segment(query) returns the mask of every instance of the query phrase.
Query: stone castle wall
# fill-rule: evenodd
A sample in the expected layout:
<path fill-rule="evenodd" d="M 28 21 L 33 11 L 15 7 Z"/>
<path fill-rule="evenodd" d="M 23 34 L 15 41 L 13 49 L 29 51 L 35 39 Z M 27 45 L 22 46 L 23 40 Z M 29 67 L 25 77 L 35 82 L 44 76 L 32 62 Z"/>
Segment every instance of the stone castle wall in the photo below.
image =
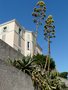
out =
<path fill-rule="evenodd" d="M 19 52 L 14 49 L 10 46 L 0 39 L 0 90 L 34 90 L 33 84 L 31 79 L 30 76 L 29 76 L 23 72 L 22 72 L 9 64 L 7 61 L 8 58 L 12 58 L 10 59 L 14 60 L 14 58 L 19 59 L 23 57 L 23 55 Z"/>
<path fill-rule="evenodd" d="M 17 58 L 18 59 L 23 57 L 23 55 L 19 52 L 14 49 L 6 43 L 0 39 L 0 59 L 5 60 L 6 60 L 10 57 L 13 61 L 14 58 Z"/>

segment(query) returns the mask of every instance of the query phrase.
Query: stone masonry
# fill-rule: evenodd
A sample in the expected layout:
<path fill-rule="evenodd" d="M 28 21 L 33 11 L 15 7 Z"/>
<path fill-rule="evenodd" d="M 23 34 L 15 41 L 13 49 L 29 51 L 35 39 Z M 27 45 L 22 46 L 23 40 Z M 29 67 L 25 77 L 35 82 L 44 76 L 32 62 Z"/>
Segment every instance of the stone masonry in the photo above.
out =
<path fill-rule="evenodd" d="M 24 56 L 22 54 L 14 49 L 10 46 L 0 39 L 0 90 L 34 90 L 33 84 L 31 79 L 30 76 L 29 76 L 23 72 L 22 72 L 14 67 L 12 66 L 7 62 L 8 58 L 11 58 L 12 60 L 16 59 L 20 59 Z"/>
<path fill-rule="evenodd" d="M 10 65 L 6 64 L 3 60 L 0 60 L 0 90 L 34 90 L 31 78 L 29 78 L 31 77 L 26 74 L 15 68 Z"/>
<path fill-rule="evenodd" d="M 19 59 L 23 57 L 23 55 L 19 52 L 14 49 L 6 43 L 0 39 L 0 59 L 5 61 L 6 60 L 9 58 L 13 59 L 11 60 L 15 59 Z"/>

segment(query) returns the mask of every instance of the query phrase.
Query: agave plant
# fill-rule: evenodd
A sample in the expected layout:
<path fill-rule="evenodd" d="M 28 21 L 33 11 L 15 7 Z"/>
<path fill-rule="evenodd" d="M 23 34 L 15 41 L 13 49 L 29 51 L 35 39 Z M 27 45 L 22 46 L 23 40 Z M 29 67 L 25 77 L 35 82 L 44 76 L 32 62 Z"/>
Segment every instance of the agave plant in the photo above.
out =
<path fill-rule="evenodd" d="M 26 57 L 24 57 L 20 60 L 16 60 L 16 58 L 13 62 L 10 58 L 10 62 L 12 65 L 20 70 L 21 70 L 30 75 L 31 75 L 31 74 L 33 67 L 31 64 L 34 60 L 32 60 L 32 58 L 28 56 Z"/>
<path fill-rule="evenodd" d="M 35 69 L 32 73 L 32 77 L 33 83 L 35 87 L 36 90 L 62 90 L 60 82 L 60 79 L 57 78 L 57 72 L 52 72 L 49 74 L 47 70 L 45 74 L 44 72 L 43 76 L 40 69 L 39 70 Z"/>
<path fill-rule="evenodd" d="M 35 87 L 35 90 L 62 90 L 61 87 L 60 79 L 56 76 L 58 76 L 58 74 L 55 70 L 51 70 L 50 73 L 50 75 L 48 71 L 45 71 L 43 74 L 43 69 L 45 68 L 43 68 L 39 65 L 41 62 L 41 60 L 37 62 L 36 56 L 34 59 L 30 57 L 23 57 L 22 60 L 13 60 L 15 61 L 10 60 L 11 64 L 20 70 L 21 70 L 30 75 L 32 79 L 34 87 Z M 43 63 L 42 64 L 43 66 Z"/>

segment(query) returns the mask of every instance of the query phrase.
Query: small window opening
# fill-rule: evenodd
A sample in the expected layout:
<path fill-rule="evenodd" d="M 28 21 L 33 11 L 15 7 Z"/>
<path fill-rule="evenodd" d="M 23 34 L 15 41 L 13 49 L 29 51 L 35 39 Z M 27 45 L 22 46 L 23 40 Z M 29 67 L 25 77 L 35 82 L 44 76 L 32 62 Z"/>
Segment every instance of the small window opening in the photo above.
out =
<path fill-rule="evenodd" d="M 4 27 L 3 30 L 3 32 L 6 32 L 7 27 Z"/>
<path fill-rule="evenodd" d="M 21 29 L 19 27 L 19 35 L 21 33 Z"/>
<path fill-rule="evenodd" d="M 30 42 L 27 42 L 27 50 L 31 49 L 30 48 Z"/>

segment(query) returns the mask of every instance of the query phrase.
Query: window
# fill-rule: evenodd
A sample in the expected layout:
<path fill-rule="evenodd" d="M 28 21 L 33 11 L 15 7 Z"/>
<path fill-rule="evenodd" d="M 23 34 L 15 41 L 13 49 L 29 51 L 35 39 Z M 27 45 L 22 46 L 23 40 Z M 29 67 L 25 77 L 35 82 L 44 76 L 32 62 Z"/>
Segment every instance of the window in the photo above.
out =
<path fill-rule="evenodd" d="M 21 34 L 21 29 L 19 27 L 19 34 Z"/>
<path fill-rule="evenodd" d="M 21 35 L 20 37 L 21 33 L 21 29 L 19 27 L 19 36 L 18 40 L 18 44 L 21 48 Z"/>
<path fill-rule="evenodd" d="M 30 42 L 27 42 L 27 50 L 31 49 L 30 48 Z"/>
<path fill-rule="evenodd" d="M 3 30 L 3 32 L 6 32 L 7 28 L 8 27 L 4 27 Z"/>

